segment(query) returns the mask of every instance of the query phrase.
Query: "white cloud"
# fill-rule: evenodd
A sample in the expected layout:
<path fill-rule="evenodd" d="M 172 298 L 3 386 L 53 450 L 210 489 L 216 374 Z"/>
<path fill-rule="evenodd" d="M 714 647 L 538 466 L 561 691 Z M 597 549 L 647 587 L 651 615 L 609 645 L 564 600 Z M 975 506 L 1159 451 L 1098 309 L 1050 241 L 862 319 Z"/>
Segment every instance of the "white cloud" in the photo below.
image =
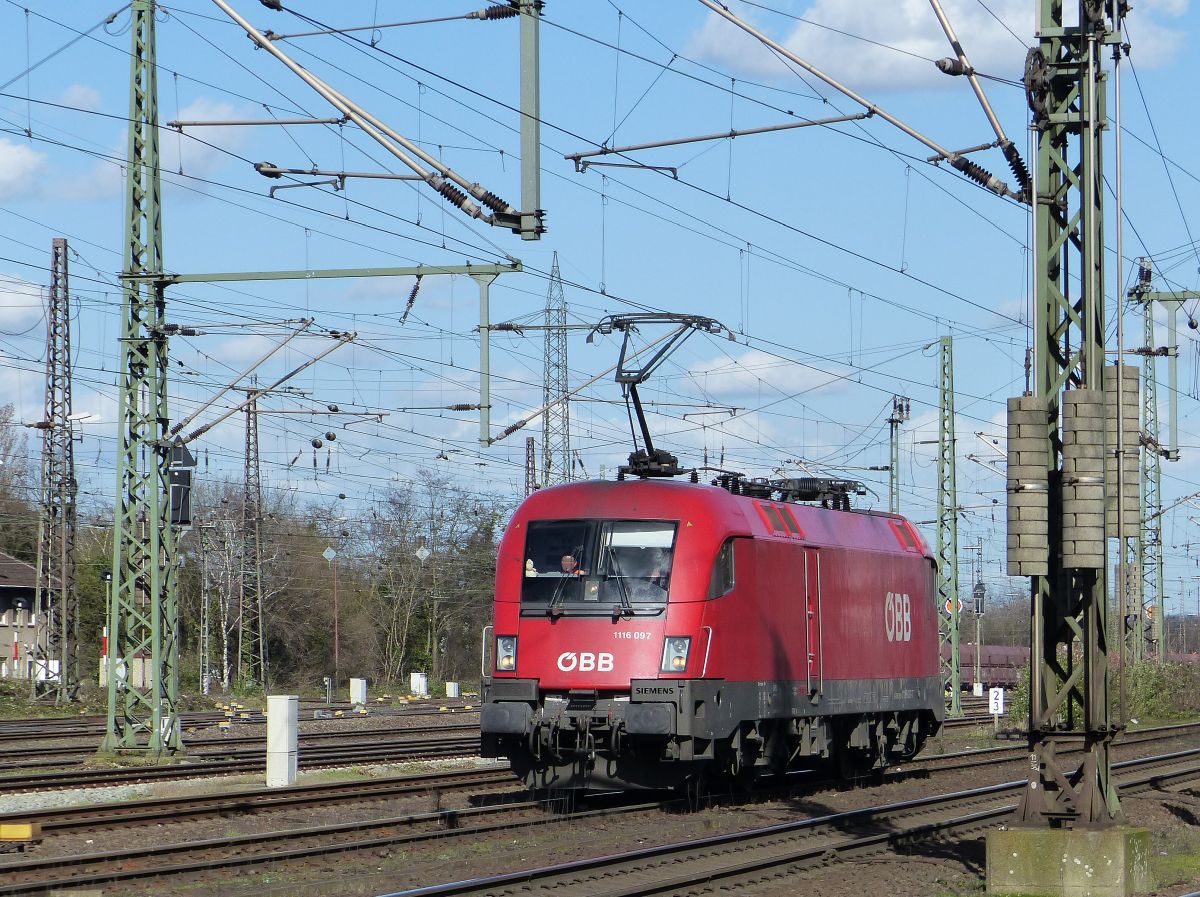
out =
<path fill-rule="evenodd" d="M 1142 0 L 1139 4 L 1139 11 L 1162 14 L 1173 17 L 1180 17 L 1188 11 L 1190 0 Z"/>
<path fill-rule="evenodd" d="M 927 0 L 896 0 L 886 3 L 866 3 L 861 0 L 813 0 L 797 14 L 807 21 L 791 22 L 731 2 L 731 10 L 810 63 L 846 84 L 861 90 L 888 90 L 918 88 L 962 88 L 962 80 L 942 75 L 929 60 L 952 55 L 949 44 Z M 1026 0 L 995 0 L 986 7 L 972 0 L 944 0 L 943 7 L 973 65 L 982 72 L 1019 79 L 1023 69 L 1025 52 L 1009 30 L 1031 44 L 1034 31 L 1033 5 Z M 714 13 L 710 14 L 690 42 L 688 53 L 746 76 L 795 79 L 770 49 Z M 1136 55 L 1146 66 L 1166 64 L 1178 50 L 1184 35 L 1158 22 L 1156 16 L 1178 17 L 1187 11 L 1189 0 L 1149 0 L 1139 8 Z"/>
<path fill-rule="evenodd" d="M 781 394 L 794 395 L 828 389 L 834 385 L 844 382 L 839 373 L 822 371 L 751 348 L 739 355 L 723 355 L 696 363 L 689 367 L 689 376 L 706 394 L 720 400 L 741 401 L 761 398 L 764 402 L 779 398 Z"/>
<path fill-rule="evenodd" d="M 98 90 L 89 85 L 77 83 L 69 86 L 65 89 L 59 99 L 61 104 L 95 112 L 101 105 L 101 96 Z"/>
<path fill-rule="evenodd" d="M 228 363 L 244 363 L 252 361 L 264 355 L 274 346 L 278 344 L 278 340 L 273 340 L 261 335 L 244 335 L 231 337 L 219 343 L 208 353 L 215 359 Z"/>
<path fill-rule="evenodd" d="M 229 162 L 231 157 L 217 148 L 236 151 L 243 146 L 247 138 L 247 128 L 222 126 L 206 127 L 185 129 L 182 136 L 175 130 L 164 127 L 160 128 L 160 148 L 163 171 L 178 172 L 181 167 L 185 175 L 207 176 Z M 199 97 L 180 109 L 177 118 L 181 121 L 215 121 L 248 117 L 239 114 L 232 104 Z M 197 139 L 190 139 L 188 134 L 194 135 Z"/>
<path fill-rule="evenodd" d="M 42 319 L 45 305 L 42 294 L 42 289 L 39 285 L 11 276 L 0 274 L 0 330 L 11 334 L 25 331 Z"/>
<path fill-rule="evenodd" d="M 206 192 L 205 186 L 189 177 L 178 178 L 181 167 L 185 176 L 208 178 L 233 159 L 218 147 L 236 152 L 245 144 L 247 128 L 227 127 L 208 127 L 194 129 L 203 142 L 189 138 L 186 130 L 182 135 L 162 122 L 159 129 L 160 167 L 164 191 L 169 189 L 175 199 L 183 200 L 195 198 L 197 194 Z M 113 158 L 100 160 L 88 171 L 59 181 L 47 191 L 53 198 L 77 201 L 108 199 L 124 194 L 124 173 L 127 150 L 127 137 L 123 129 L 113 140 L 107 153 Z M 178 119 L 190 121 L 208 121 L 242 117 L 231 104 L 212 101 L 201 97 L 179 110 Z M 3 172 L 0 168 L 0 198 L 3 197 Z M 0 146 L 0 164 L 4 158 Z M 184 184 L 184 189 L 179 189 L 176 184 Z"/>
<path fill-rule="evenodd" d="M 0 137 L 0 199 L 13 199 L 31 195 L 37 191 L 40 175 L 45 166 L 46 158 L 44 154 L 26 145 Z"/>

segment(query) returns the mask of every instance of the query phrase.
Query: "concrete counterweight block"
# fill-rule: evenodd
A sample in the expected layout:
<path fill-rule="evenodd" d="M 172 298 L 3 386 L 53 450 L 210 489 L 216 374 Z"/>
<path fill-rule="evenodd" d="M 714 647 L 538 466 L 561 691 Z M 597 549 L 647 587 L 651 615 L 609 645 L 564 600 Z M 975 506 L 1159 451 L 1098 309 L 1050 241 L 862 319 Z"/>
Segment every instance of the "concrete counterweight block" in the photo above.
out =
<path fill-rule="evenodd" d="M 1007 562 L 1009 575 L 1018 576 L 1046 575 L 1049 569 L 1049 521 L 1048 513 L 1049 415 L 1047 402 L 1037 397 L 1024 396 L 1008 399 L 1007 440 Z"/>
<path fill-rule="evenodd" d="M 1119 366 L 1109 365 L 1104 368 L 1105 408 L 1105 475 L 1107 481 L 1105 515 L 1106 534 L 1110 538 L 1117 538 L 1118 465 L 1114 451 L 1119 448 L 1122 452 L 1121 475 L 1124 500 L 1124 534 L 1126 538 L 1136 538 L 1141 516 L 1140 463 L 1140 368 L 1128 365 Z M 1124 439 L 1122 445 L 1118 445 L 1117 408 L 1117 392 L 1118 370 L 1122 381 L 1121 410 Z"/>
<path fill-rule="evenodd" d="M 1103 391 L 1088 389 L 1073 389 L 1062 393 L 1062 562 L 1064 567 L 1078 569 L 1102 569 L 1105 561 L 1104 509 L 1105 505 L 1104 420 Z"/>
<path fill-rule="evenodd" d="M 1115 826 L 1101 829 L 1014 828 L 987 832 L 986 840 L 986 893 L 995 895 L 1034 894 L 1046 897 L 1126 897 L 1151 890 L 1150 864 L 1151 840 L 1148 830 Z"/>
<path fill-rule="evenodd" d="M 350 704 L 357 706 L 365 706 L 367 703 L 367 680 L 360 678 L 350 678 Z"/>
<path fill-rule="evenodd" d="M 299 698 L 295 695 L 268 696 L 267 723 L 266 787 L 285 787 L 295 784 L 297 775 L 298 751 L 298 720 Z"/>

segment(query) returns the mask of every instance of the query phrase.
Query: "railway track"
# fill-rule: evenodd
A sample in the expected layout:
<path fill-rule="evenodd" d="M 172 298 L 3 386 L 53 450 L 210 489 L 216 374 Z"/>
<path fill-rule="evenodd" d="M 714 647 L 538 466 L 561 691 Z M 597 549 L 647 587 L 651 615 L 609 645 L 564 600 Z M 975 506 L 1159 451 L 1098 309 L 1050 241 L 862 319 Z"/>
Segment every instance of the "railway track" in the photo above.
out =
<path fill-rule="evenodd" d="M 265 754 L 260 750 L 240 752 L 251 755 L 228 759 L 212 759 L 199 762 L 182 762 L 164 766 L 128 767 L 40 772 L 0 779 L 0 794 L 50 789 L 91 787 L 258 772 L 265 768 Z M 369 762 L 392 762 L 450 758 L 478 755 L 480 738 L 475 734 L 442 738 L 415 738 L 384 742 L 374 742 L 310 749 L 299 754 L 299 768 L 343 766 Z"/>
<path fill-rule="evenodd" d="M 513 828 L 557 824 L 565 818 L 547 812 L 548 802 L 518 801 L 350 822 L 101 853 L 53 857 L 0 865 L 0 894 L 23 894 L 56 887 L 70 887 L 159 876 L 185 875 L 278 861 L 308 859 L 338 852 L 412 844 L 430 839 L 482 835 Z M 375 799 L 392 795 L 451 791 L 516 783 L 504 769 L 493 768 L 362 783 L 324 785 L 270 792 L 264 789 L 249 794 L 153 800 L 106 807 L 49 810 L 23 819 L 42 821 L 49 831 L 160 821 L 164 819 L 320 803 L 339 790 L 338 800 Z M 793 830 L 803 836 L 821 835 L 819 857 L 833 836 L 845 839 L 845 827 L 878 825 L 907 827 L 912 820 L 949 812 L 952 820 L 971 810 L 969 802 L 987 796 L 986 813 L 977 824 L 986 825 L 1008 813 L 1023 780 L 952 795 L 928 798 L 689 843 L 723 847 L 716 852 L 744 856 L 753 848 L 756 864 L 761 851 L 750 843 L 755 838 L 773 843 L 777 833 Z M 1144 778 L 1123 781 L 1122 789 L 1200 778 L 1200 748 L 1115 764 L 1116 769 L 1136 771 Z M 421 890 L 420 894 L 533 894 L 558 887 L 553 870 L 534 870 L 516 875 L 480 879 L 461 892 L 456 885 Z M 651 803 L 626 803 L 567 816 L 573 825 L 589 817 L 656 810 L 681 803 L 675 798 Z M 680 869 L 682 845 L 670 845 L 615 858 L 623 863 L 661 854 L 664 867 Z M 670 893 L 662 890 L 606 891 L 587 883 L 587 893 Z M 854 849 L 879 850 L 893 844 L 865 841 Z M 894 778 L 926 774 L 929 770 L 901 768 Z M 689 872 L 684 878 L 690 884 L 708 872 Z M 1179 736 L 1179 731 L 1153 733 L 1159 739 Z M 590 867 L 585 863 L 571 866 L 582 870 Z"/>
<path fill-rule="evenodd" d="M 5 772 L 73 765 L 95 759 L 95 745 L 91 744 L 84 748 L 77 746 L 58 746 L 40 747 L 36 749 L 37 756 L 29 759 L 13 759 L 28 756 L 29 748 L 0 750 L 0 776 Z M 301 750 L 306 750 L 321 744 L 347 740 L 348 737 L 383 738 L 406 735 L 417 735 L 478 733 L 478 725 L 473 723 L 457 723 L 417 728 L 400 728 L 304 733 L 299 740 Z M 184 739 L 189 758 L 227 757 L 261 753 L 266 740 L 263 734 L 250 736 L 223 735 L 214 737 Z M 0 789 L 3 781 L 0 777 Z"/>
<path fill-rule="evenodd" d="M 1027 754 L 1027 748 L 1023 744 L 1019 746 L 1001 746 L 961 751 L 938 755 L 926 754 L 921 755 L 903 769 L 921 768 L 926 769 L 959 769 L 1004 763 Z M 1113 743 L 1117 746 L 1143 744 L 1200 732 L 1200 721 L 1151 727 L 1123 732 Z"/>
<path fill-rule="evenodd" d="M 934 838 L 965 837 L 1000 822 L 1015 810 L 1018 796 L 1027 784 L 1024 779 L 997 785 L 851 811 L 685 842 L 662 845 L 598 858 L 398 892 L 385 897 L 467 897 L 535 897 L 540 894 L 585 893 L 592 897 L 656 897 L 726 893 L 839 859 L 874 854 Z M 1200 780 L 1200 748 L 1113 764 L 1125 794 Z"/>
<path fill-rule="evenodd" d="M 45 833 L 83 829 L 96 825 L 108 826 L 177 821 L 182 819 L 330 803 L 380 799 L 414 793 L 442 791 L 450 793 L 477 786 L 503 785 L 520 786 L 506 765 L 496 764 L 477 769 L 379 778 L 361 782 L 318 783 L 281 789 L 258 788 L 229 794 L 143 799 L 0 815 L 0 822 L 40 822 Z M 998 747 L 928 757 L 918 764 L 908 764 L 891 769 L 883 780 L 894 781 L 946 771 L 1012 762 L 1024 757 L 1024 748 Z M 1200 729 L 1200 722 L 1148 728 L 1121 739 L 1117 746 L 1151 743 L 1185 735 Z"/>
<path fill-rule="evenodd" d="M 140 799 L 63 808 L 59 807 L 0 815 L 0 822 L 38 822 L 44 835 L 96 828 L 106 830 L 116 826 L 169 823 L 189 819 L 340 803 L 379 800 L 417 794 L 437 795 L 507 786 L 518 790 L 521 785 L 506 766 L 490 765 L 471 769 L 374 778 L 362 781 L 324 782 L 281 788 L 257 788 L 230 793 Z"/>
<path fill-rule="evenodd" d="M 105 718 L 94 716 L 73 717 L 27 718 L 0 721 L 0 745 L 61 739 L 98 737 L 105 734 Z M 370 707 L 368 716 L 375 718 L 381 717 L 398 718 L 426 716 L 444 713 L 470 713 L 478 711 L 478 702 L 451 700 L 410 705 L 403 707 Z M 218 711 L 206 711 L 183 714 L 181 723 L 185 733 L 198 731 L 228 721 L 241 725 L 265 725 L 266 717 L 262 710 L 248 710 L 229 713 Z M 316 710 L 341 711 L 354 717 L 352 705 L 321 705 L 302 706 L 301 715 Z"/>

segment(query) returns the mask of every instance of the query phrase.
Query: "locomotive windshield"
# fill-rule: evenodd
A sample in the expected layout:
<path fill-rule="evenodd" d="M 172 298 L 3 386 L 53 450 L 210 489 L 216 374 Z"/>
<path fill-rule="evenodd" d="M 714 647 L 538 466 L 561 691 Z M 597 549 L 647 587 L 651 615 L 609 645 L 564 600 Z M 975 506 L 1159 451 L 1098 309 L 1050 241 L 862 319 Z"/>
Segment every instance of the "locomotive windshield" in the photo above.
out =
<path fill-rule="evenodd" d="M 669 587 L 677 523 L 668 521 L 595 520 L 530 521 L 527 531 L 521 604 L 551 609 L 567 607 L 601 608 L 605 614 L 618 607 L 622 612 L 657 611 L 665 605 Z"/>

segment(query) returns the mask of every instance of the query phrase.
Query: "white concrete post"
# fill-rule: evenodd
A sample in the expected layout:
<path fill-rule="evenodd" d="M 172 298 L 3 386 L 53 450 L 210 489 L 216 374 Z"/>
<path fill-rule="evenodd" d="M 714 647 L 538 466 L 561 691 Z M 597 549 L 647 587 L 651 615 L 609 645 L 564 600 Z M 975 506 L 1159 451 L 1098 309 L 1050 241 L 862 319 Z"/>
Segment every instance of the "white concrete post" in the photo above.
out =
<path fill-rule="evenodd" d="M 357 706 L 365 706 L 367 703 L 367 680 L 360 678 L 350 678 L 350 704 Z"/>
<path fill-rule="evenodd" d="M 299 698 L 295 695 L 268 695 L 266 787 L 283 787 L 295 784 L 297 775 L 298 745 L 298 714 Z"/>

